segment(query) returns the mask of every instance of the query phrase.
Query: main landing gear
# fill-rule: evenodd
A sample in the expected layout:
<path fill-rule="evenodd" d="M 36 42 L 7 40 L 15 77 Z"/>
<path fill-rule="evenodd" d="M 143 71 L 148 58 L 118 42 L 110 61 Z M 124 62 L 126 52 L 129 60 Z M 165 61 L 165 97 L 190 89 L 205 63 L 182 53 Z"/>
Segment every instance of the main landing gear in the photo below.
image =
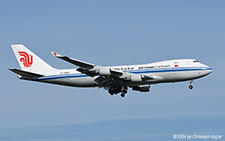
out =
<path fill-rule="evenodd" d="M 119 86 L 115 86 L 109 87 L 111 88 L 107 91 L 112 95 L 116 94 L 121 93 L 121 97 L 125 97 L 125 93 L 126 94 L 128 89 L 127 86 L 123 86 L 117 85 Z"/>
<path fill-rule="evenodd" d="M 125 94 L 127 93 L 122 92 L 121 95 L 121 97 L 125 97 Z"/>
<path fill-rule="evenodd" d="M 193 89 L 193 85 L 192 84 L 193 80 L 191 80 L 189 84 L 190 84 L 189 87 L 189 89 Z"/>

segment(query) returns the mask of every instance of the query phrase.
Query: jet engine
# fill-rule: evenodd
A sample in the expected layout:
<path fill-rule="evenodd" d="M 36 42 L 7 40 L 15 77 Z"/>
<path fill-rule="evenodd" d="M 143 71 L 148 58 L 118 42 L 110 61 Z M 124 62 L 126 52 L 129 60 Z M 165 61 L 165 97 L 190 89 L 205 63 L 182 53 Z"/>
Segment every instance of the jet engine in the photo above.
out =
<path fill-rule="evenodd" d="M 131 75 L 130 80 L 133 82 L 142 82 L 142 76 L 140 75 Z"/>
<path fill-rule="evenodd" d="M 99 74 L 105 76 L 110 76 L 111 74 L 111 70 L 108 68 L 103 68 L 99 69 Z"/>
<path fill-rule="evenodd" d="M 141 86 L 136 86 L 132 87 L 132 90 L 143 92 L 149 92 L 150 90 L 150 85 L 139 85 Z"/>

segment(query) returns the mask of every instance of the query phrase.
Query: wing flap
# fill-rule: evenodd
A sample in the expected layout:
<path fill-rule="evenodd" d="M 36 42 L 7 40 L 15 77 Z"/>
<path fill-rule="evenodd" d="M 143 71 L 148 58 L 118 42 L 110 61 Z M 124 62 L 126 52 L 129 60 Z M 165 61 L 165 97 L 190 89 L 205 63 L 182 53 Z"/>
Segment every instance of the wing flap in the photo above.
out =
<path fill-rule="evenodd" d="M 92 77 L 98 75 L 96 73 L 92 72 L 85 68 L 77 68 L 79 69 L 75 69 L 80 72 L 88 75 Z"/>
<path fill-rule="evenodd" d="M 112 76 L 118 76 L 116 77 L 122 76 L 124 72 L 115 70 L 110 70 L 112 74 Z"/>
<path fill-rule="evenodd" d="M 105 86 L 110 86 L 114 84 L 118 83 L 119 79 L 115 79 L 111 77 L 107 76 L 109 77 L 104 76 L 100 76 L 98 77 L 94 80 L 100 84 L 100 85 Z"/>

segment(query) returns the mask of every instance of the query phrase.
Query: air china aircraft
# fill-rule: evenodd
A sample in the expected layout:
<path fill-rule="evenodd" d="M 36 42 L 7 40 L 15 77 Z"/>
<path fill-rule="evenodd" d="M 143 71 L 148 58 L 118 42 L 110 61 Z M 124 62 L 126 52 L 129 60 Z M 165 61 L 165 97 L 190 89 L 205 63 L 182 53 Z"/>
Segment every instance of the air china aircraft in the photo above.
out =
<path fill-rule="evenodd" d="M 128 91 L 128 87 L 132 88 L 132 90 L 143 92 L 150 92 L 150 85 L 154 84 L 163 83 L 167 83 L 185 81 L 190 81 L 189 89 L 193 88 L 192 84 L 193 80 L 206 76 L 212 72 L 212 68 L 205 65 L 201 63 L 194 59 L 187 59 L 171 60 L 139 65 L 113 66 L 105 67 L 89 63 L 61 55 L 53 51 L 52 54 L 56 57 L 79 67 L 75 69 L 56 69 L 52 67 L 28 49 L 24 46 L 20 44 L 16 44 L 11 46 L 22 70 L 16 69 L 8 69 L 17 74 L 19 79 L 49 83 L 68 86 L 77 87 L 98 87 L 105 88 L 112 95 L 120 93 L 123 98 Z"/>

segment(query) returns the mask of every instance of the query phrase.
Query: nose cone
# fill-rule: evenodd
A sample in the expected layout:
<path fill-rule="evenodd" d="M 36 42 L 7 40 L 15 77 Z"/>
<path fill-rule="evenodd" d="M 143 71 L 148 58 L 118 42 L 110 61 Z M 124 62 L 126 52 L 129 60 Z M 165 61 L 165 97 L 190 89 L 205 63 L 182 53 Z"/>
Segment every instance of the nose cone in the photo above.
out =
<path fill-rule="evenodd" d="M 204 72 L 206 76 L 207 75 L 209 74 L 212 73 L 213 69 L 212 71 L 212 68 L 207 66 L 207 67 Z"/>
<path fill-rule="evenodd" d="M 200 66 L 202 66 L 204 71 L 203 72 L 204 75 L 208 75 L 208 74 L 212 73 L 213 69 L 212 71 L 212 67 L 210 67 L 204 64 L 200 63 L 199 62 Z"/>
<path fill-rule="evenodd" d="M 208 74 L 209 74 L 213 71 L 211 67 L 208 67 Z"/>
<path fill-rule="evenodd" d="M 212 69 L 212 68 L 204 64 L 200 63 L 198 63 L 199 67 L 203 68 L 201 69 L 202 70 L 198 72 L 199 76 L 199 77 L 203 77 L 210 74 L 210 72 L 211 74 L 213 70 Z"/>

